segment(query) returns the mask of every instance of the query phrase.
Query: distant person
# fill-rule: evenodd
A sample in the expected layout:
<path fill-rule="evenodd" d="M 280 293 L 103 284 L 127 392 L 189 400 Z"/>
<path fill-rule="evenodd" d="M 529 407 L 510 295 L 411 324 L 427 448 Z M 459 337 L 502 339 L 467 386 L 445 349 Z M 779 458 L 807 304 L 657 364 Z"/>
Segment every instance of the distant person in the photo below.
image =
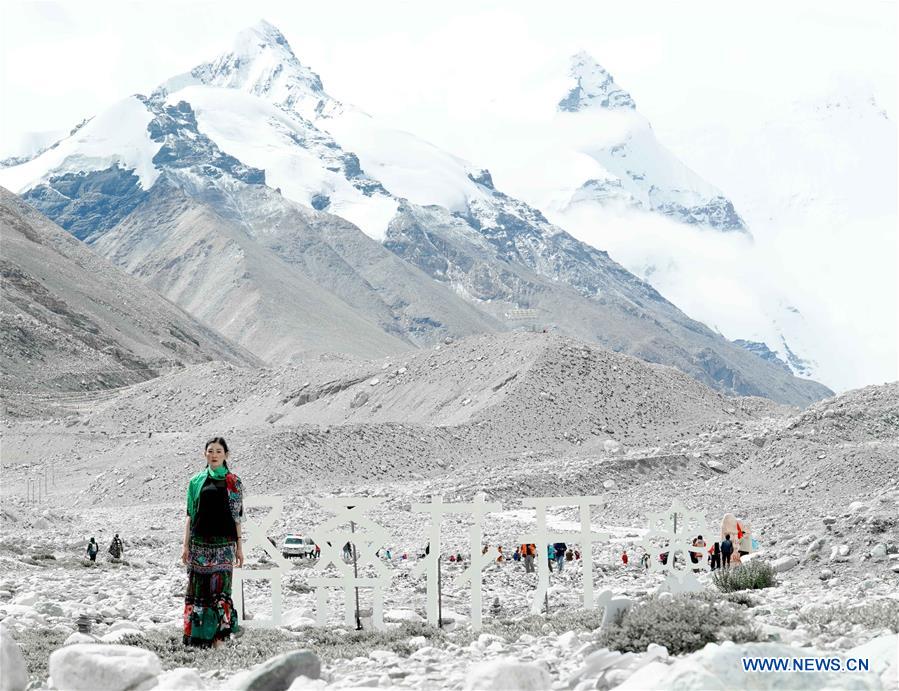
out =
<path fill-rule="evenodd" d="M 502 563 L 506 560 L 504 555 L 503 553 L 503 549 L 502 545 L 497 547 L 498 555 L 495 561 L 498 563 Z"/>
<path fill-rule="evenodd" d="M 570 548 L 566 550 L 565 555 L 565 561 L 570 562 L 574 560 L 574 551 Z"/>
<path fill-rule="evenodd" d="M 343 547 L 342 551 L 343 555 L 343 559 L 346 563 L 352 561 L 352 544 L 348 541 Z"/>
<path fill-rule="evenodd" d="M 536 556 L 536 545 L 532 543 L 528 544 L 521 544 L 521 550 L 523 557 L 524 565 L 526 574 L 535 572 L 534 560 Z"/>
<path fill-rule="evenodd" d="M 555 550 L 553 545 L 547 545 L 547 555 L 549 572 L 553 572 L 553 564 L 555 560 Z"/>
<path fill-rule="evenodd" d="M 565 558 L 565 554 L 567 547 L 565 543 L 554 543 L 554 557 L 560 573 L 563 569 Z"/>
<path fill-rule="evenodd" d="M 463 558 L 462 554 L 457 552 L 456 557 L 456 559 L 457 563 L 461 563 L 463 562 Z"/>
<path fill-rule="evenodd" d="M 693 564 L 699 564 L 701 556 L 705 551 L 706 544 L 701 534 L 699 535 L 692 541 L 692 546 L 700 551 L 690 551 L 690 559 Z"/>
<path fill-rule="evenodd" d="M 516 548 L 512 556 L 513 561 L 516 562 L 520 562 L 522 557 L 521 554 L 520 548 L 516 547 Z"/>
<path fill-rule="evenodd" d="M 722 562 L 721 565 L 722 568 L 729 568 L 733 551 L 733 545 L 730 539 L 730 535 L 729 533 L 725 535 L 725 540 L 721 542 L 720 549 Z"/>
<path fill-rule="evenodd" d="M 449 558 L 449 562 L 454 563 L 456 562 L 456 558 L 454 554 L 450 554 Z"/>
<path fill-rule="evenodd" d="M 622 553 L 621 558 L 622 562 L 625 567 L 628 565 L 629 559 L 629 558 L 627 553 L 625 549 Z"/>
<path fill-rule="evenodd" d="M 315 544 L 314 549 L 314 558 L 317 559 L 319 558 L 321 553 L 321 549 L 319 545 Z M 389 558 L 389 549 L 388 551 L 388 560 Z"/>
<path fill-rule="evenodd" d="M 87 553 L 90 559 L 90 561 L 95 562 L 99 550 L 99 546 L 96 542 L 94 537 L 91 537 L 87 546 Z"/>
<path fill-rule="evenodd" d="M 649 552 L 644 551 L 640 558 L 641 566 L 645 569 L 649 569 L 651 565 L 651 558 Z"/>
<path fill-rule="evenodd" d="M 574 552 L 574 556 L 575 560 L 580 560 L 581 558 L 581 554 L 579 550 L 575 549 Z"/>
<path fill-rule="evenodd" d="M 227 466 L 229 451 L 226 441 L 218 436 L 207 442 L 204 448 L 206 466 L 189 480 L 187 492 L 187 513 L 181 561 L 187 566 L 188 580 L 183 619 L 184 624 L 183 643 L 188 646 L 205 647 L 220 647 L 238 628 L 237 615 L 231 597 L 233 569 L 242 567 L 244 560 L 242 534 L 243 510 L 243 492 L 241 480 Z"/>
<path fill-rule="evenodd" d="M 120 559 L 122 556 L 124 550 L 122 541 L 118 534 L 116 533 L 109 547 L 108 552 L 114 559 Z"/>
<path fill-rule="evenodd" d="M 710 552 L 710 567 L 712 571 L 716 570 L 721 568 L 721 558 L 720 543 L 718 542 L 714 542 Z"/>

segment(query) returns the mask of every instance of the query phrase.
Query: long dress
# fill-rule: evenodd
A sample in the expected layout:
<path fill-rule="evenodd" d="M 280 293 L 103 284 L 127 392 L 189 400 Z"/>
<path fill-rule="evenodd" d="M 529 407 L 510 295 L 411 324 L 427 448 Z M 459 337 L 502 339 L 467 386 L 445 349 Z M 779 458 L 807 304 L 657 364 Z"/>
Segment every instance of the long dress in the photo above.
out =
<path fill-rule="evenodd" d="M 183 641 L 185 645 L 209 647 L 217 640 L 225 640 L 238 630 L 238 619 L 231 597 L 237 533 L 236 524 L 242 520 L 242 484 L 236 475 L 228 473 L 223 480 L 207 479 L 202 488 L 195 518 L 191 523 L 188 567 L 188 584 L 185 599 Z"/>

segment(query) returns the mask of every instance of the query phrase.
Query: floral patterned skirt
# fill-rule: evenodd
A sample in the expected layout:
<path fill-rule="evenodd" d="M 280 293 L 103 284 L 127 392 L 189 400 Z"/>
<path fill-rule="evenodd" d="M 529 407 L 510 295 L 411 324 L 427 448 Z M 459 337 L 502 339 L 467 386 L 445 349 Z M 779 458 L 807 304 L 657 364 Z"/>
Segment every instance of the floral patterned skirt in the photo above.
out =
<path fill-rule="evenodd" d="M 231 599 L 232 578 L 236 544 L 231 538 L 201 537 L 191 537 L 189 548 L 188 583 L 185 599 L 183 641 L 185 645 L 209 647 L 217 640 L 224 640 L 238 631 L 238 618 Z"/>

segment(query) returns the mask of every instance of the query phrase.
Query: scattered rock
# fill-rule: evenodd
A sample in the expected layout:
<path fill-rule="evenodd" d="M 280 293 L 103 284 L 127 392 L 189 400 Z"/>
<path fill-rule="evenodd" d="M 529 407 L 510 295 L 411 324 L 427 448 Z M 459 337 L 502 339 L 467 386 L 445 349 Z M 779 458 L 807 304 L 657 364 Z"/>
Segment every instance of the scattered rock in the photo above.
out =
<path fill-rule="evenodd" d="M 810 556 L 820 551 L 824 545 L 825 541 L 824 538 L 818 538 L 809 544 L 806 550 L 806 556 Z"/>
<path fill-rule="evenodd" d="M 772 567 L 776 573 L 782 573 L 788 571 L 796 566 L 799 562 L 797 558 L 793 556 L 784 556 L 771 562 Z"/>
<path fill-rule="evenodd" d="M 88 644 L 95 643 L 99 640 L 92 635 L 76 631 L 71 634 L 63 643 L 64 646 L 82 643 Z"/>
<path fill-rule="evenodd" d="M 200 691 L 206 689 L 206 683 L 195 668 L 177 668 L 159 675 L 158 680 L 158 686 L 153 688 L 157 691 L 162 691 L 166 689 L 178 689 L 178 691 Z"/>
<path fill-rule="evenodd" d="M 50 656 L 49 669 L 54 687 L 74 691 L 124 691 L 136 688 L 143 682 L 153 679 L 162 672 L 161 662 L 157 656 L 150 651 L 135 647 L 121 645 L 75 644 L 55 650 Z"/>
<path fill-rule="evenodd" d="M 24 691 L 29 681 L 28 674 L 24 658 L 17 644 L 5 626 L 0 623 L 0 668 L 2 672 L 0 676 L 0 691 Z"/>
<path fill-rule="evenodd" d="M 239 691 L 283 691 L 291 685 L 294 679 L 300 676 L 304 676 L 310 679 L 319 679 L 321 666 L 318 658 L 311 650 L 297 650 L 274 657 L 250 670 L 248 675 L 242 679 L 239 687 Z"/>
<path fill-rule="evenodd" d="M 470 691 L 506 691 L 510 689 L 515 689 L 519 691 L 544 691 L 552 686 L 552 679 L 546 669 L 535 664 L 525 663 L 512 659 L 506 659 L 502 658 L 481 663 L 472 667 L 467 677 L 466 683 L 464 688 Z"/>

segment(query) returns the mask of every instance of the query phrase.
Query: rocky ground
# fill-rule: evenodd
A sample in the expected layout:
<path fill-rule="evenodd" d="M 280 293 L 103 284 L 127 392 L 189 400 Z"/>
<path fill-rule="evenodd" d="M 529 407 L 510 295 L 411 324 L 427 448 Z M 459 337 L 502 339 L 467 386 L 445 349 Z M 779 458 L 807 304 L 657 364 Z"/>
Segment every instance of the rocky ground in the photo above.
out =
<path fill-rule="evenodd" d="M 139 675 L 113 688 L 159 680 L 158 688 L 252 688 L 255 665 L 281 653 L 309 647 L 322 667 L 294 658 L 295 672 L 307 674 L 294 687 L 513 688 L 768 688 L 895 688 L 899 587 L 899 384 L 852 391 L 799 411 L 758 399 L 731 399 L 714 392 L 673 370 L 544 333 L 479 337 L 375 363 L 337 359 L 277 370 L 243 370 L 219 363 L 194 366 L 114 393 L 47 400 L 40 416 L 6 420 L 3 429 L 3 519 L 0 525 L 0 610 L 6 637 L 18 641 L 33 688 L 48 686 L 48 656 L 74 634 L 76 618 L 86 613 L 99 640 L 132 644 L 159 656 L 125 665 Z M 638 605 L 649 602 L 663 578 L 636 563 L 648 512 L 664 511 L 675 497 L 704 515 L 711 534 L 727 511 L 750 521 L 761 548 L 753 558 L 776 565 L 779 583 L 734 602 L 719 592 L 708 573 L 699 577 L 715 608 L 737 607 L 759 642 L 726 643 L 738 636 L 722 628 L 710 644 L 685 654 L 660 627 L 657 644 L 630 653 L 611 650 L 598 615 L 581 612 L 582 563 L 551 575 L 548 614 L 529 615 L 535 581 L 516 563 L 490 565 L 484 572 L 484 631 L 471 631 L 468 588 L 456 582 L 460 567 L 445 562 L 443 598 L 445 630 L 425 627 L 425 581 L 411 574 L 426 541 L 427 521 L 410 507 L 439 493 L 448 501 L 471 501 L 478 492 L 502 507 L 483 522 L 483 542 L 510 551 L 533 525 L 533 512 L 520 506 L 524 497 L 600 495 L 591 525 L 612 535 L 593 550 L 595 584 Z M 284 627 L 268 632 L 252 626 L 226 650 L 200 654 L 181 650 L 178 640 L 185 574 L 179 563 L 185 481 L 202 465 L 202 443 L 216 433 L 232 443 L 232 468 L 244 478 L 247 495 L 283 495 L 284 514 L 268 533 L 277 541 L 289 532 L 311 532 L 327 518 L 314 499 L 345 494 L 382 499 L 370 517 L 388 530 L 393 556 L 385 605 L 386 633 L 358 633 L 346 627 L 336 600 L 325 632 L 314 627 L 315 600 L 307 581 L 312 564 L 294 559 L 284 581 Z M 871 655 L 873 671 L 865 674 L 746 674 L 739 669 L 739 656 L 741 655 Z M 83 559 L 86 539 L 94 535 L 104 547 L 116 531 L 126 540 L 126 561 Z M 452 517 L 443 522 L 443 551 L 470 555 L 467 519 Z M 246 582 L 247 611 L 257 619 L 267 616 L 269 589 L 258 581 Z M 550 526 L 571 531 L 579 519 L 575 508 L 560 508 L 549 513 Z M 58 670 L 86 664 L 76 648 Z M 259 550 L 249 557 L 253 567 L 266 559 Z M 625 548 L 633 558 L 626 568 L 619 558 Z"/>

